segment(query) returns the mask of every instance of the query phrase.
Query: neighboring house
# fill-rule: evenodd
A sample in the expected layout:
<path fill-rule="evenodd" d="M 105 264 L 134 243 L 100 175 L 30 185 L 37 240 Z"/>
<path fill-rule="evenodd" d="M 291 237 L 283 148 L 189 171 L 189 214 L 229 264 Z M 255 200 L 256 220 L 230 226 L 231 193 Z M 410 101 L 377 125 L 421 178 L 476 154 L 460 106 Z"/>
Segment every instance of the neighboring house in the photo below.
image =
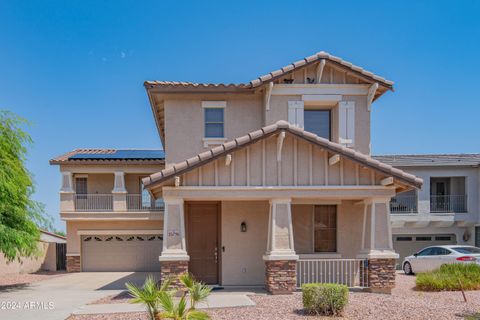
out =
<path fill-rule="evenodd" d="M 151 270 L 161 272 L 162 278 L 189 271 L 198 279 L 209 284 L 226 286 L 263 285 L 272 293 L 289 293 L 302 283 L 317 281 L 340 282 L 351 286 L 368 287 L 371 291 L 389 292 L 394 285 L 396 253 L 393 248 L 389 209 L 391 199 L 396 193 L 422 187 L 422 179 L 370 157 L 370 122 L 373 102 L 394 87 L 393 83 L 339 58 L 320 52 L 244 84 L 214 84 L 162 81 L 146 81 L 145 86 L 164 151 L 118 150 L 76 150 L 52 160 L 51 164 L 58 164 L 62 173 L 61 215 L 67 224 L 67 258 L 69 271 Z"/>
<path fill-rule="evenodd" d="M 40 238 L 38 244 L 38 255 L 30 257 L 25 257 L 11 261 L 6 260 L 3 254 L 0 254 L 0 275 L 13 274 L 19 274 L 32 273 L 40 271 L 56 271 L 65 270 L 65 248 L 66 238 L 43 230 L 41 230 Z"/>
<path fill-rule="evenodd" d="M 427 246 L 434 245 L 457 244 L 466 244 L 480 246 L 480 154 L 439 154 L 437 155 L 397 155 L 375 156 L 375 159 L 411 173 L 423 179 L 425 185 L 419 190 L 411 190 L 397 195 L 390 203 L 394 250 L 400 255 L 399 263 L 406 256 L 410 255 Z"/>

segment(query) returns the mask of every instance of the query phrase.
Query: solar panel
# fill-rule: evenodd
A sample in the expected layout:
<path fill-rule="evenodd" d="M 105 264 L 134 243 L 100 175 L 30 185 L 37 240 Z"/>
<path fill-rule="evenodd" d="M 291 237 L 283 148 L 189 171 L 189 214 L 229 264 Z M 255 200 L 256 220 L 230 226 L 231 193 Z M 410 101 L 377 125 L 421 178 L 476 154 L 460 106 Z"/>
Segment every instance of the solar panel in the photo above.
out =
<path fill-rule="evenodd" d="M 69 156 L 69 160 L 92 159 L 109 159 L 113 160 L 118 159 L 116 160 L 133 159 L 158 159 L 165 160 L 165 154 L 164 150 L 117 150 L 112 153 L 107 153 L 103 154 L 97 153 L 92 154 L 84 153 L 78 153 L 70 157 Z"/>

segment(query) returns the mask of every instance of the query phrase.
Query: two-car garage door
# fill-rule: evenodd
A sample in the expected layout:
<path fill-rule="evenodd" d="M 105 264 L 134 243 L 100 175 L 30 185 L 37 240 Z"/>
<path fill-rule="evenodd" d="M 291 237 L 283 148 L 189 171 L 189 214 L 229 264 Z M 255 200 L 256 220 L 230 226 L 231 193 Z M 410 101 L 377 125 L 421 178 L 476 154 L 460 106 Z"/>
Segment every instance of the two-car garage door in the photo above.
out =
<path fill-rule="evenodd" d="M 138 234 L 134 235 L 94 235 L 82 236 L 82 271 L 153 271 L 158 272 L 160 269 L 159 257 L 161 253 L 163 236 L 159 235 L 145 235 Z"/>
<path fill-rule="evenodd" d="M 401 265 L 405 257 L 416 253 L 422 249 L 429 246 L 444 245 L 448 245 L 457 244 L 456 238 L 454 234 L 415 234 L 411 235 L 393 235 L 393 245 L 395 250 L 400 256 L 397 261 L 397 265 Z"/>

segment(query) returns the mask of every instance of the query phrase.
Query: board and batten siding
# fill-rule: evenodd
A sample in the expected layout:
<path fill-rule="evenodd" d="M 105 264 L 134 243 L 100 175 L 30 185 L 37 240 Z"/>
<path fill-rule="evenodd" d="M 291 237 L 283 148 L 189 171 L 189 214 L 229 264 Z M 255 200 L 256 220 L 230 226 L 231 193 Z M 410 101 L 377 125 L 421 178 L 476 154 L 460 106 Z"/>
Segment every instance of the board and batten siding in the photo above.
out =
<path fill-rule="evenodd" d="M 277 162 L 278 135 L 275 135 L 230 153 L 232 161 L 227 165 L 226 157 L 221 157 L 213 161 L 182 175 L 181 180 L 181 186 L 334 186 L 377 185 L 384 176 L 340 156 L 340 161 L 330 165 L 329 160 L 334 154 L 290 134 L 286 134 L 281 152 L 281 159 Z"/>

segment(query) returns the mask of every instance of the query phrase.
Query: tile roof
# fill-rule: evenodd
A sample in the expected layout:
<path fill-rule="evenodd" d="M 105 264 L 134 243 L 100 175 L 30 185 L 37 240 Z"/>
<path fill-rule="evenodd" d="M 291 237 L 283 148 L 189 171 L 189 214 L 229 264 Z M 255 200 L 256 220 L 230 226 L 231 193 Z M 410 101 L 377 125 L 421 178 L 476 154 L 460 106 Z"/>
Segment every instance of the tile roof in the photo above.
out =
<path fill-rule="evenodd" d="M 340 58 L 323 51 L 322 51 L 300 60 L 293 62 L 288 65 L 264 75 L 261 76 L 247 83 L 231 84 L 224 84 L 184 82 L 176 81 L 145 81 L 144 85 L 148 88 L 160 87 L 200 89 L 204 88 L 217 89 L 253 89 L 278 78 L 286 74 L 323 59 L 330 62 L 349 69 L 351 72 L 356 73 L 364 77 L 368 78 L 373 82 L 378 82 L 382 85 L 392 90 L 394 82 L 386 79 L 349 62 Z"/>
<path fill-rule="evenodd" d="M 338 154 L 348 159 L 365 166 L 391 176 L 403 182 L 416 187 L 421 187 L 423 180 L 401 170 L 393 167 L 354 150 L 320 137 L 314 134 L 292 125 L 285 121 L 278 121 L 277 123 L 249 133 L 204 152 L 184 161 L 146 177 L 142 180 L 145 187 L 150 188 L 196 168 L 227 154 L 272 135 L 281 131 L 285 131 L 317 145 L 327 150 L 332 153 Z"/>
<path fill-rule="evenodd" d="M 476 166 L 480 165 L 480 154 L 418 154 L 414 155 L 379 155 L 372 157 L 380 161 L 396 167 L 427 166 Z"/>
<path fill-rule="evenodd" d="M 59 164 L 85 162 L 104 162 L 129 161 L 156 162 L 163 163 L 165 157 L 165 153 L 163 150 L 155 149 L 76 149 L 50 160 L 50 164 Z"/>

